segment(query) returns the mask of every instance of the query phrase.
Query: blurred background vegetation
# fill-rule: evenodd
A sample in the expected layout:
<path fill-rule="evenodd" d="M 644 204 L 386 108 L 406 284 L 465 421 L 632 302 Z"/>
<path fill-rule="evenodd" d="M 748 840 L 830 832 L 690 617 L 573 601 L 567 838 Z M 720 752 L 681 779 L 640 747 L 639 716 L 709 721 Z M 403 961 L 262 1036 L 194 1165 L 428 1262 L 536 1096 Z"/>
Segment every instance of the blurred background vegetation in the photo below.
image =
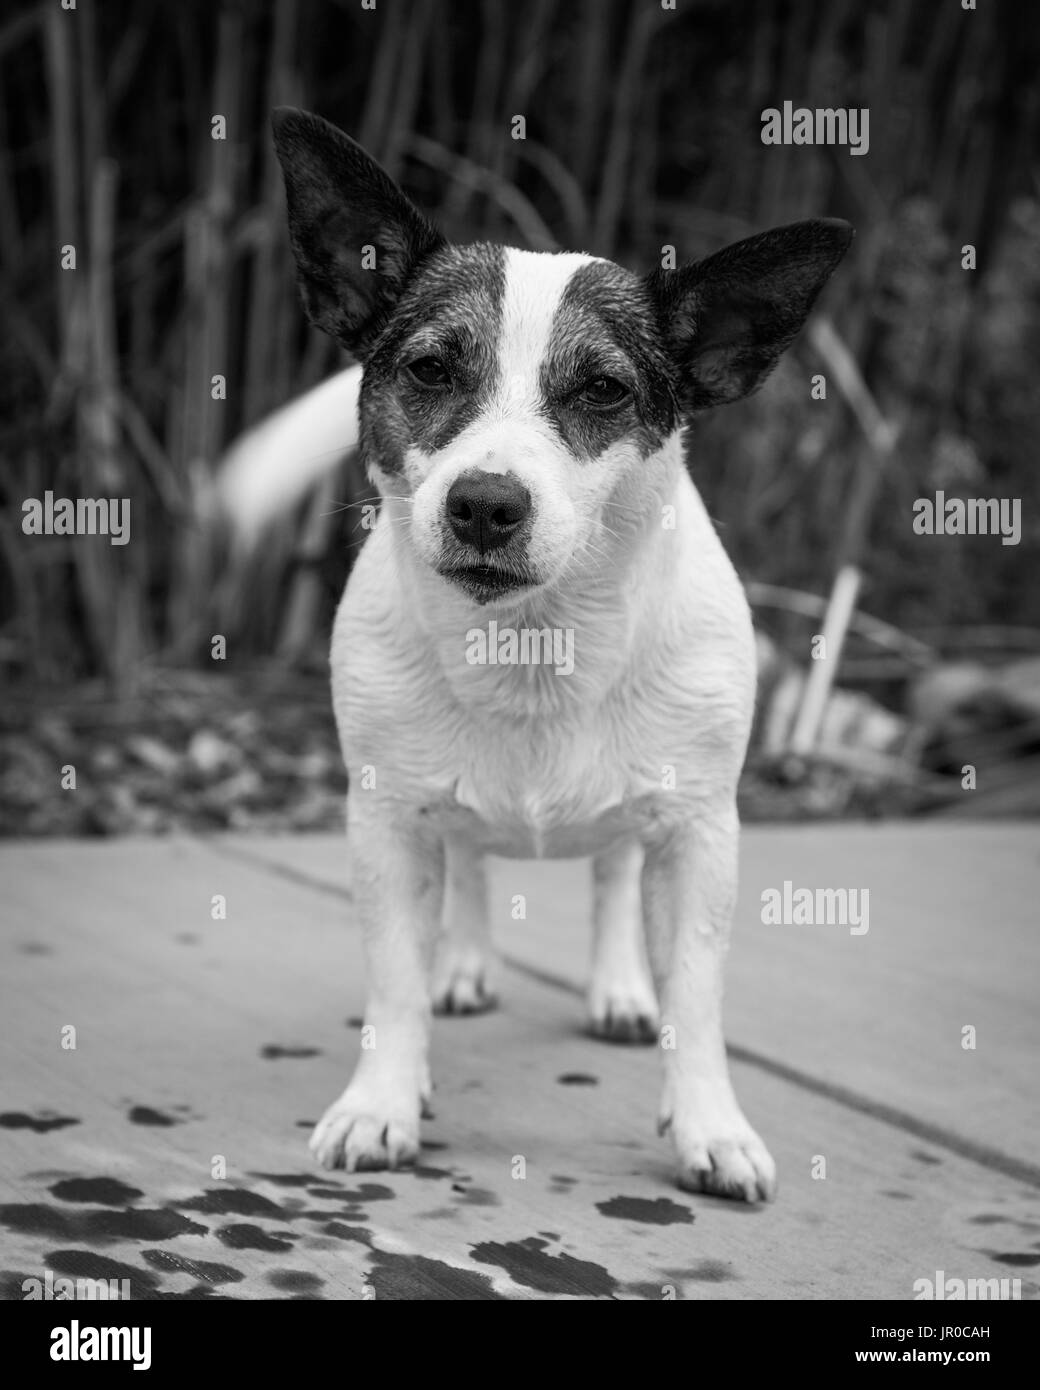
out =
<path fill-rule="evenodd" d="M 952 802 L 941 782 L 982 752 L 1016 789 L 992 808 L 1040 810 L 1040 585 L 1036 581 L 1040 528 L 1040 7 L 988 0 L 975 11 L 927 0 L 678 0 L 673 12 L 650 0 L 379 0 L 373 12 L 356 0 L 185 0 L 175 5 L 47 1 L 5 8 L 0 30 L 0 666 L 4 687 L 2 829 L 35 831 L 274 823 L 278 775 L 249 774 L 265 749 L 282 748 L 284 775 L 319 791 L 293 824 L 325 824 L 343 788 L 319 676 L 331 613 L 361 535 L 352 503 L 370 495 L 355 460 L 348 460 L 328 492 L 301 509 L 251 561 L 232 555 L 204 516 L 207 483 L 223 450 L 239 433 L 343 362 L 334 345 L 306 325 L 297 298 L 267 111 L 282 102 L 314 109 L 356 136 L 455 239 L 583 249 L 649 270 L 667 243 L 692 260 L 756 230 L 809 215 L 843 216 L 857 227 L 858 241 L 821 302 L 822 316 L 756 398 L 696 423 L 690 455 L 695 479 L 750 590 L 765 635 L 766 695 L 782 687 L 792 707 L 829 588 L 843 562 L 863 567 L 860 610 L 890 626 L 854 622 L 838 679 L 863 700 L 845 711 L 872 752 L 902 764 L 791 769 L 776 720 L 757 807 L 767 813 L 932 807 Z M 933 493 L 1021 498 L 1022 542 L 913 535 L 913 500 Z M 22 535 L 21 502 L 50 490 L 60 497 L 131 497 L 132 541 Z M 761 111 L 783 104 L 870 108 L 870 151 L 761 145 Z M 33 790 L 73 746 L 95 771 L 100 800 L 72 811 Z M 822 370 L 831 382 L 826 405 L 809 401 L 809 377 Z M 213 633 L 228 636 L 228 658 L 214 678 Z M 526 116 L 526 140 L 509 138 L 513 115 Z M 76 270 L 59 269 L 64 245 L 76 246 Z M 964 244 L 976 246 L 977 270 L 961 269 Z M 210 397 L 215 373 L 227 378 L 227 400 Z M 211 139 L 213 116 L 226 117 L 226 140 Z M 272 741 L 272 722 L 292 718 L 293 730 Z M 156 784 L 135 792 L 131 764 Z M 199 730 L 215 741 L 188 756 Z M 162 788 L 183 790 L 183 815 Z"/>

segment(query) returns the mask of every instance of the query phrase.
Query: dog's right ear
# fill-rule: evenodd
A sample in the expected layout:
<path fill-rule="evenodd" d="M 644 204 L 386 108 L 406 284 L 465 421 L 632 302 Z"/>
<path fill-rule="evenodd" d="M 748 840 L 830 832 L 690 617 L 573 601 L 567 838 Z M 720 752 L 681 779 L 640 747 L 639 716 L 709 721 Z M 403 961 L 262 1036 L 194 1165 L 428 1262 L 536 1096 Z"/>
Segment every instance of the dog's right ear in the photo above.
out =
<path fill-rule="evenodd" d="M 364 360 L 417 265 L 445 241 L 433 225 L 413 206 L 386 172 L 357 144 L 331 124 L 312 114 L 283 106 L 272 113 L 274 143 L 286 184 L 290 235 L 305 307 L 311 322 L 336 339 L 355 356 Z"/>

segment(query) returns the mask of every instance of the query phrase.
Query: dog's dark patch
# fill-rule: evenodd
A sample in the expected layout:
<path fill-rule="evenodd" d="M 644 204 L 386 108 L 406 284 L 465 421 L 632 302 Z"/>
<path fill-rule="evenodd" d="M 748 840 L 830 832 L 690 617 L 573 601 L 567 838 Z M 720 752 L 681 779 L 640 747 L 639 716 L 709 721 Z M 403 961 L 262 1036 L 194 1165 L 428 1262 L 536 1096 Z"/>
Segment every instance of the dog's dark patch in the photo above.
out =
<path fill-rule="evenodd" d="M 412 1167 L 412 1175 L 418 1178 L 431 1180 L 451 1178 L 453 1176 L 452 1171 L 429 1165 L 421 1165 L 417 1164 Z"/>
<path fill-rule="evenodd" d="M 633 440 L 643 458 L 656 451 L 679 424 L 674 368 L 657 325 L 655 308 L 642 280 L 613 263 L 599 262 L 580 267 L 567 282 L 555 313 L 546 356 L 541 368 L 542 411 L 570 450 L 579 460 L 593 459 L 621 440 Z M 599 377 L 617 380 L 630 394 L 617 408 L 597 409 L 578 400 L 582 388 Z"/>
<path fill-rule="evenodd" d="M 153 1108 L 146 1106 L 137 1105 L 131 1108 L 127 1117 L 130 1122 L 138 1125 L 160 1127 L 170 1127 L 182 1122 L 177 1119 Z"/>
<path fill-rule="evenodd" d="M 569 1294 L 580 1296 L 604 1296 L 614 1294 L 619 1284 L 602 1266 L 575 1258 L 567 1254 L 549 1255 L 545 1253 L 546 1242 L 534 1236 L 521 1241 L 504 1243 L 486 1242 L 471 1247 L 471 1256 L 476 1262 L 500 1266 L 515 1283 L 542 1293 Z"/>
<path fill-rule="evenodd" d="M 536 1234 L 550 1241 L 556 1241 L 560 1239 L 559 1233 L 548 1231 L 540 1231 Z"/>
<path fill-rule="evenodd" d="M 387 474 L 401 473 L 407 448 L 415 446 L 427 454 L 437 453 L 477 418 L 488 402 L 497 380 L 497 349 L 505 284 L 503 247 L 485 244 L 444 247 L 434 252 L 418 270 L 396 306 L 391 321 L 376 342 L 362 381 L 359 401 L 361 456 Z M 423 390 L 410 379 L 405 367 L 423 357 L 436 357 L 448 371 L 451 386 L 445 390 Z"/>
<path fill-rule="evenodd" d="M 882 1190 L 880 1195 L 895 1200 L 913 1200 L 913 1194 L 899 1190 Z"/>
<path fill-rule="evenodd" d="M 281 1206 L 270 1199 L 247 1189 L 232 1187 L 208 1189 L 196 1197 L 174 1203 L 181 1211 L 195 1211 L 220 1216 L 229 1215 L 252 1216 L 286 1220 L 286 1214 Z"/>
<path fill-rule="evenodd" d="M 185 1273 L 191 1277 L 209 1284 L 216 1284 L 240 1282 L 245 1278 L 245 1273 L 231 1266 L 221 1263 L 191 1259 L 177 1253 L 161 1249 L 145 1249 L 140 1252 L 143 1260 L 157 1270 L 172 1273 Z"/>
<path fill-rule="evenodd" d="M 599 1083 L 599 1078 L 590 1074 L 582 1073 L 566 1073 L 557 1077 L 557 1083 L 565 1085 L 597 1086 Z"/>
<path fill-rule="evenodd" d="M 290 1241 L 281 1236 L 273 1236 L 254 1224 L 233 1224 L 221 1228 L 216 1232 L 218 1239 L 233 1249 L 264 1251 L 278 1253 L 285 1253 L 291 1251 L 293 1247 Z"/>
<path fill-rule="evenodd" d="M 596 1208 L 602 1215 L 656 1225 L 691 1224 L 695 1219 L 692 1210 L 665 1197 L 650 1199 L 620 1196 L 596 1204 Z"/>
<path fill-rule="evenodd" d="M 0 1128 L 13 1129 L 29 1129 L 36 1133 L 44 1133 L 82 1123 L 78 1118 L 57 1115 L 49 1111 L 40 1111 L 35 1116 L 22 1112 L 0 1112 Z"/>
<path fill-rule="evenodd" d="M 271 1271 L 267 1276 L 267 1280 L 273 1287 L 286 1292 L 297 1292 L 312 1293 L 324 1285 L 324 1280 L 312 1272 L 287 1269 Z"/>
<path fill-rule="evenodd" d="M 424 1300 L 450 1301 L 465 1300 L 476 1301 L 503 1300 L 503 1296 L 495 1291 L 490 1277 L 470 1271 L 456 1268 L 442 1261 L 425 1257 L 373 1251 L 371 1269 L 365 1276 L 366 1281 L 375 1288 L 377 1299 Z"/>
<path fill-rule="evenodd" d="M 260 1050 L 260 1057 L 265 1060 L 296 1059 L 304 1059 L 322 1055 L 320 1049 L 307 1046 L 285 1046 L 277 1044 L 266 1044 Z"/>
<path fill-rule="evenodd" d="M 916 1150 L 911 1152 L 911 1157 L 922 1164 L 937 1166 L 942 1164 L 942 1159 L 924 1151 Z"/>
<path fill-rule="evenodd" d="M 317 1121 L 307 1120 L 294 1121 L 295 1127 L 307 1129 L 313 1129 Z"/>
<path fill-rule="evenodd" d="M 144 1195 L 143 1191 L 110 1177 L 65 1179 L 54 1183 L 48 1190 L 59 1200 L 76 1203 L 91 1203 L 110 1206 L 121 1206 Z"/>
<path fill-rule="evenodd" d="M 1006 1252 L 984 1251 L 988 1256 L 998 1263 L 1014 1267 L 1032 1267 L 1040 1265 L 1040 1256 L 1025 1252 Z"/>
<path fill-rule="evenodd" d="M 371 1240 L 371 1232 L 365 1228 L 342 1225 L 340 1221 L 331 1221 L 322 1227 L 323 1232 L 338 1239 L 368 1245 Z"/>

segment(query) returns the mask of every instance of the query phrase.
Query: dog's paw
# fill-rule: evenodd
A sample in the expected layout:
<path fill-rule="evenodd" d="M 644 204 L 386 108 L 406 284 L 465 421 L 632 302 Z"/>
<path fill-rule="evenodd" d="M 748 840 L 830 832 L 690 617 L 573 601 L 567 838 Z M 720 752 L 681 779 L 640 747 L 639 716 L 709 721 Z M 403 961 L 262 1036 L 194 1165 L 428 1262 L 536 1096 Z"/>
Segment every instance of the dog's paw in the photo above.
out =
<path fill-rule="evenodd" d="M 344 1167 L 348 1172 L 399 1168 L 414 1163 L 418 1158 L 421 1102 L 417 1099 L 414 1105 L 399 1103 L 387 1104 L 368 1093 L 349 1088 L 330 1106 L 316 1126 L 309 1143 L 311 1154 L 326 1168 Z"/>
<path fill-rule="evenodd" d="M 704 1120 L 688 1114 L 681 1119 L 666 1114 L 659 1122 L 659 1132 L 671 1131 L 678 1159 L 677 1184 L 686 1191 L 707 1193 L 754 1203 L 774 1199 L 777 1187 L 776 1165 L 765 1146 L 733 1101 L 712 1114 L 710 1107 L 706 1107 Z"/>
<path fill-rule="evenodd" d="M 440 1015 L 472 1015 L 486 1012 L 497 1007 L 498 998 L 489 978 L 489 963 L 483 955 L 475 952 L 454 951 L 450 946 L 443 950 L 435 966 L 432 993 L 433 1013 Z"/>
<path fill-rule="evenodd" d="M 637 979 L 621 982 L 593 980 L 588 993 L 588 1014 L 590 1031 L 596 1037 L 613 1042 L 647 1044 L 656 1041 L 659 1028 L 658 1011 L 653 989 L 648 979 Z"/>

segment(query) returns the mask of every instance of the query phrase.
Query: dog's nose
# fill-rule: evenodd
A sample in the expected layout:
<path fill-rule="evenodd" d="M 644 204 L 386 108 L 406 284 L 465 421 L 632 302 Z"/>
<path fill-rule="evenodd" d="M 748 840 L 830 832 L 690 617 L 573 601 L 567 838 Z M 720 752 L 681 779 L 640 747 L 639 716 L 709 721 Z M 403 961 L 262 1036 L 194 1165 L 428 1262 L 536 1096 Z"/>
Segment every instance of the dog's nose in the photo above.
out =
<path fill-rule="evenodd" d="M 454 535 L 462 542 L 486 553 L 505 545 L 530 512 L 531 500 L 529 491 L 516 479 L 509 475 L 480 472 L 462 476 L 455 481 L 448 492 L 446 500 L 447 515 Z"/>

